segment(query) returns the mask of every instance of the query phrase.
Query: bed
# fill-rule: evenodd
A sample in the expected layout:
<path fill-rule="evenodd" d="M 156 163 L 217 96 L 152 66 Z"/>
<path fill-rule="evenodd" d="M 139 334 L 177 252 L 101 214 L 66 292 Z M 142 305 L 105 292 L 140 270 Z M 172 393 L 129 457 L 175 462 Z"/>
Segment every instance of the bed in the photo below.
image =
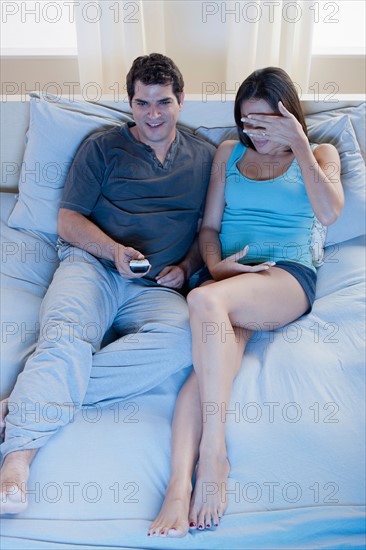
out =
<path fill-rule="evenodd" d="M 365 547 L 365 243 L 365 103 L 361 98 L 347 97 L 336 101 L 302 98 L 312 142 L 332 141 L 340 152 L 346 201 L 344 210 L 335 224 L 313 242 L 319 267 L 316 300 L 312 312 L 278 331 L 255 333 L 243 359 L 243 366 L 235 381 L 230 407 L 211 411 L 224 416 L 227 422 L 227 441 L 231 470 L 227 492 L 228 508 L 219 528 L 192 532 L 182 539 L 147 537 L 148 526 L 160 509 L 169 475 L 171 422 L 176 396 L 190 369 L 169 377 L 144 394 L 107 405 L 85 408 L 38 453 L 32 467 L 28 490 L 29 508 L 19 515 L 1 517 L 1 550 L 26 549 L 192 549 L 250 550 L 269 549 L 359 549 Z M 58 263 L 55 249 L 57 208 L 65 175 L 80 141 L 91 132 L 130 119 L 128 104 L 109 97 L 92 104 L 83 98 L 58 97 L 36 93 L 26 97 L 4 98 L 1 104 L 2 178 L 1 207 L 2 262 L 1 285 L 1 399 L 8 396 L 37 340 L 39 306 Z M 179 122 L 215 145 L 233 133 L 233 98 L 188 96 Z M 107 335 L 103 351 L 110 349 L 111 361 L 118 365 L 118 346 L 113 344 L 113 335 Z M 50 407 L 33 413 L 51 418 L 56 412 Z"/>

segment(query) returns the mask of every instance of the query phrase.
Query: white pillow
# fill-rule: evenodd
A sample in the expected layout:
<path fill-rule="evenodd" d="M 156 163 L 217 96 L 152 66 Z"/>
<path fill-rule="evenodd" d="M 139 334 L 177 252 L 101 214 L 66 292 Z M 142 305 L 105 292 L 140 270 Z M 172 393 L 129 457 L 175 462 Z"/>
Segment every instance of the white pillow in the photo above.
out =
<path fill-rule="evenodd" d="M 320 267 L 324 262 L 324 250 L 327 232 L 327 227 L 325 226 L 315 217 L 312 229 L 311 246 L 312 262 L 315 267 Z"/>
<path fill-rule="evenodd" d="M 13 228 L 26 230 L 41 235 L 51 242 L 55 242 L 57 238 L 57 221 L 60 199 L 67 174 L 73 159 L 82 141 L 89 135 L 95 131 L 118 125 L 126 121 L 131 121 L 131 117 L 122 112 L 106 107 L 83 101 L 69 100 L 48 94 L 41 96 L 37 93 L 30 93 L 30 122 L 26 137 L 26 147 L 20 173 L 18 200 L 8 220 L 8 225 Z"/>
<path fill-rule="evenodd" d="M 309 125 L 313 121 L 318 124 L 323 121 L 329 121 L 330 118 L 335 117 L 339 117 L 343 115 L 348 115 L 350 119 L 363 159 L 366 160 L 366 102 L 359 104 L 361 105 L 350 107 L 336 108 L 332 110 L 320 112 L 315 115 L 307 115 L 307 120 Z"/>
<path fill-rule="evenodd" d="M 366 218 L 365 189 L 366 177 L 365 166 L 353 127 L 348 115 L 324 119 L 321 123 L 317 122 L 316 115 L 307 117 L 309 139 L 318 143 L 332 143 L 339 152 L 341 163 L 341 179 L 345 196 L 345 205 L 336 222 L 328 227 L 325 245 L 329 245 L 342 242 L 366 234 Z"/>

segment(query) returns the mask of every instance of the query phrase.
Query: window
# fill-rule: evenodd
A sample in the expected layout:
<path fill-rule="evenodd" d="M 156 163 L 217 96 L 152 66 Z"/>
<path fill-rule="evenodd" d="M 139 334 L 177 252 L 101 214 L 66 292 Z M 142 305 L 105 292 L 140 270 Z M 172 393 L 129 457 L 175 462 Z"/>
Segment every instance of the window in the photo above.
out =
<path fill-rule="evenodd" d="M 363 0 L 342 0 L 332 1 L 322 0 L 312 2 L 311 8 L 314 13 L 313 55 L 329 54 L 333 55 L 346 54 L 365 54 L 365 20 L 366 16 L 365 9 L 366 2 Z"/>
<path fill-rule="evenodd" d="M 2 0 L 0 5 L 1 11 L 1 55 L 77 55 L 77 50 L 75 18 L 73 0 L 46 0 L 38 1 L 22 0 L 12 1 Z"/>
<path fill-rule="evenodd" d="M 53 55 L 62 54 L 77 55 L 77 48 L 74 0 L 0 0 L 1 18 L 1 49 L 3 55 Z M 365 54 L 365 21 L 366 17 L 365 0 L 304 0 L 309 4 L 314 23 L 313 46 L 313 54 Z M 101 9 L 96 0 L 86 1 L 85 14 L 90 22 L 98 21 Z M 276 5 L 280 5 L 280 0 L 272 0 Z M 80 0 L 76 0 L 75 4 L 80 4 Z M 223 0 L 216 0 L 218 4 Z M 232 0 L 231 5 L 236 4 Z M 299 3 L 294 0 L 293 4 Z"/>

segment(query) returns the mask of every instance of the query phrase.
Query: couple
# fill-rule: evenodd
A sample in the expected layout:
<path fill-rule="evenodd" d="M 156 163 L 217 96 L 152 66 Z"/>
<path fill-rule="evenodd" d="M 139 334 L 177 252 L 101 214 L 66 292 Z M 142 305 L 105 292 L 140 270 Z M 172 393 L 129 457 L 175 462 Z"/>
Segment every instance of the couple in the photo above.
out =
<path fill-rule="evenodd" d="M 247 324 L 255 322 L 257 327 L 283 326 L 311 309 L 315 294 L 316 272 L 311 261 L 309 244 L 314 215 L 326 226 L 335 221 L 343 205 L 338 154 L 332 145 L 310 146 L 296 89 L 285 71 L 273 67 L 256 71 L 245 80 L 237 92 L 234 114 L 240 141 L 225 141 L 216 152 L 212 146 L 176 126 L 184 100 L 183 77 L 174 63 L 162 54 L 137 57 L 127 76 L 127 89 L 134 121 L 89 137 L 80 147 L 66 182 L 59 215 L 59 250 L 60 264 L 41 306 L 41 326 L 58 330 L 58 339 L 39 339 L 35 353 L 29 358 L 8 400 L 9 410 L 3 402 L 5 438 L 0 450 L 3 455 L 1 513 L 19 513 L 26 507 L 25 490 L 31 463 L 39 448 L 63 425 L 70 421 L 70 403 L 88 405 L 121 399 L 147 390 L 193 362 L 194 368 L 178 395 L 173 424 L 171 476 L 161 511 L 149 529 L 148 536 L 183 536 L 191 529 L 203 529 L 218 525 L 225 508 L 219 491 L 203 500 L 205 482 L 224 487 L 230 470 L 225 441 L 225 427 L 216 414 L 203 419 L 204 403 L 229 403 L 232 385 L 251 334 Z M 111 327 L 122 337 L 132 325 L 139 336 L 122 343 L 121 368 L 104 365 L 96 352 L 104 342 L 87 339 L 84 328 L 91 319 L 99 324 L 103 334 Z M 59 404 L 62 414 L 57 426 L 22 418 L 22 407 L 51 402 Z M 201 338 L 203 324 L 209 322 L 225 328 L 225 343 L 218 331 L 205 345 Z M 206 266 L 200 271 L 197 287 L 184 298 L 183 289 L 191 275 L 202 267 L 202 258 Z M 128 262 L 147 258 L 151 265 L 147 273 L 132 273 Z M 296 257 L 288 258 L 289 243 L 297 243 Z M 92 241 L 98 257 L 85 252 Z M 68 339 L 70 323 L 75 336 L 72 343 Z"/>

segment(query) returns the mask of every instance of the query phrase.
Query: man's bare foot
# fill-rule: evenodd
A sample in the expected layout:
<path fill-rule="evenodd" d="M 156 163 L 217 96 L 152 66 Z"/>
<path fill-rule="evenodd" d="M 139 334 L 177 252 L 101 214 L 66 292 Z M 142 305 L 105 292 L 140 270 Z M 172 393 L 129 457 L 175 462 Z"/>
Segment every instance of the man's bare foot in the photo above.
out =
<path fill-rule="evenodd" d="M 2 440 L 4 439 L 5 431 L 5 418 L 8 413 L 8 399 L 3 399 L 5 400 L 0 401 L 0 439 Z"/>
<path fill-rule="evenodd" d="M 33 450 L 17 451 L 8 454 L 5 458 L 0 474 L 1 479 L 0 506 L 0 514 L 16 514 L 22 512 L 26 509 L 28 504 L 27 499 L 27 482 L 29 475 L 29 466 L 38 449 Z"/>
<path fill-rule="evenodd" d="M 189 514 L 189 523 L 191 529 L 204 529 L 218 526 L 220 519 L 223 515 L 227 506 L 227 479 L 230 469 L 229 461 L 226 456 L 220 457 L 210 453 L 200 454 L 197 470 L 195 487 L 192 496 Z"/>
<path fill-rule="evenodd" d="M 182 482 L 175 483 L 171 481 L 166 492 L 165 498 L 161 509 L 157 517 L 149 527 L 148 536 L 175 537 L 182 537 L 186 535 L 189 529 L 188 516 L 192 487 L 190 483 L 185 486 Z"/>

